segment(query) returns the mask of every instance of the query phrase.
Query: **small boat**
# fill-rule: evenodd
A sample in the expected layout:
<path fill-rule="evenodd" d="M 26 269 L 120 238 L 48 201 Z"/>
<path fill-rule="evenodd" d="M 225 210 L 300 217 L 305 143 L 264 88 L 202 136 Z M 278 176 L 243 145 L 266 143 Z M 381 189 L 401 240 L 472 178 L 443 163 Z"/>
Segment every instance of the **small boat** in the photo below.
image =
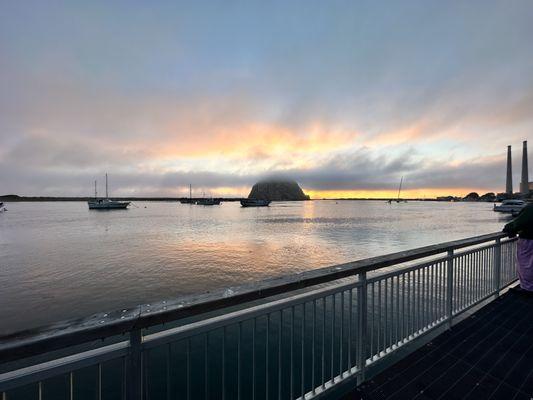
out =
<path fill-rule="evenodd" d="M 127 209 L 131 202 L 126 202 L 116 201 L 108 198 L 108 177 L 106 172 L 106 197 L 98 200 L 97 193 L 97 183 L 95 180 L 95 198 L 88 201 L 88 206 L 90 210 L 104 210 Z"/>
<path fill-rule="evenodd" d="M 195 201 L 193 201 L 192 196 L 192 186 L 190 183 L 189 188 L 189 198 L 184 198 L 180 200 L 180 203 L 183 204 L 195 204 Z"/>
<path fill-rule="evenodd" d="M 4 212 L 8 210 L 7 209 L 2 201 L 1 203 L 0 201 L 0 212 Z"/>
<path fill-rule="evenodd" d="M 102 199 L 96 199 L 88 201 L 88 205 L 90 210 L 96 209 L 101 210 L 124 209 L 125 209 L 129 206 L 130 202 L 125 202 L 117 201 L 107 198 Z"/>
<path fill-rule="evenodd" d="M 271 201 L 270 200 L 258 199 L 253 199 L 247 198 L 249 199 L 244 199 L 240 201 L 242 207 L 262 207 L 269 206 L 269 205 Z"/>
<path fill-rule="evenodd" d="M 401 199 L 400 197 L 403 181 L 403 177 L 402 175 L 399 187 L 398 196 L 396 200 L 393 199 L 389 199 L 387 202 L 388 204 L 392 204 L 392 202 L 401 203 L 407 203 L 407 200 Z"/>
<path fill-rule="evenodd" d="M 498 205 L 494 204 L 494 211 L 504 213 L 518 214 L 527 204 L 525 201 L 521 200 L 504 200 L 501 205 Z"/>
<path fill-rule="evenodd" d="M 220 199 L 207 198 L 203 198 L 196 201 L 196 205 L 202 205 L 207 206 L 216 205 L 220 205 Z"/>

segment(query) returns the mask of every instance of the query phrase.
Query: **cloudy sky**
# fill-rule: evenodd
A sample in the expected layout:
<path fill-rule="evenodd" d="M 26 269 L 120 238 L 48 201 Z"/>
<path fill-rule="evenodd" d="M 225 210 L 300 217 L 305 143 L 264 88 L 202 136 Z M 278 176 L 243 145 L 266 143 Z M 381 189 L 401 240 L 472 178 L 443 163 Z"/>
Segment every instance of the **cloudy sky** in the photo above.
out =
<path fill-rule="evenodd" d="M 531 0 L 429 1 L 149 1 L 6 1 L 0 4 L 0 194 L 43 195 L 91 195 L 94 178 L 102 182 L 105 171 L 110 173 L 112 195 L 185 196 L 190 182 L 198 193 L 217 195 L 246 195 L 254 181 L 273 174 L 294 177 L 312 197 L 383 196 L 396 192 L 401 176 L 410 195 L 465 194 L 470 191 L 504 191 L 506 145 L 514 145 L 515 183 L 518 187 L 521 140 L 533 139 L 533 9 Z"/>

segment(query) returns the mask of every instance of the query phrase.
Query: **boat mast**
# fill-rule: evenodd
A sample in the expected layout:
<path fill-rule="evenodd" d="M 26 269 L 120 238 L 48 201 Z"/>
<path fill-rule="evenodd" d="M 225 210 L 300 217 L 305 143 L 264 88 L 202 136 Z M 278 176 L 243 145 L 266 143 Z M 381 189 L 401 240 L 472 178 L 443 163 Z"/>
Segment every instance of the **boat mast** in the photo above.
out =
<path fill-rule="evenodd" d="M 106 184 L 106 198 L 108 198 L 108 175 L 106 172 L 105 176 Z"/>
<path fill-rule="evenodd" d="M 189 199 L 192 200 L 192 186 L 193 185 L 189 184 L 189 193 L 190 191 Z"/>
<path fill-rule="evenodd" d="M 403 177 L 402 175 L 401 180 L 398 193 L 398 199 L 397 199 L 399 202 L 401 190 L 403 181 Z"/>
<path fill-rule="evenodd" d="M 94 183 L 94 188 L 95 200 L 97 197 L 97 180 L 95 180 Z"/>

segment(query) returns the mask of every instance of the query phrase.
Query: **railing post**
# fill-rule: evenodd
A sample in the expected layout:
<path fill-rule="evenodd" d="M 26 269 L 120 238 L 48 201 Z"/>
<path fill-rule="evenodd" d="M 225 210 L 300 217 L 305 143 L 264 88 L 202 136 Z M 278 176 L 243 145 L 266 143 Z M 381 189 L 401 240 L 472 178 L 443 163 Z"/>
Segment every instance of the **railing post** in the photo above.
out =
<path fill-rule="evenodd" d="M 137 329 L 130 332 L 130 346 L 129 353 L 126 360 L 126 400 L 142 400 L 142 361 L 141 354 L 142 334 L 141 329 Z"/>
<path fill-rule="evenodd" d="M 498 298 L 500 293 L 501 277 L 501 239 L 497 237 L 494 252 L 494 299 Z"/>
<path fill-rule="evenodd" d="M 454 253 L 454 249 L 449 249 L 447 256 L 447 273 L 446 296 L 446 313 L 448 328 L 452 328 L 453 310 L 453 273 Z"/>
<path fill-rule="evenodd" d="M 365 381 L 366 360 L 367 338 L 367 280 L 366 271 L 358 274 L 360 286 L 358 301 L 358 329 L 357 336 L 358 340 L 357 345 L 357 364 L 360 370 L 357 381 L 358 385 Z"/>

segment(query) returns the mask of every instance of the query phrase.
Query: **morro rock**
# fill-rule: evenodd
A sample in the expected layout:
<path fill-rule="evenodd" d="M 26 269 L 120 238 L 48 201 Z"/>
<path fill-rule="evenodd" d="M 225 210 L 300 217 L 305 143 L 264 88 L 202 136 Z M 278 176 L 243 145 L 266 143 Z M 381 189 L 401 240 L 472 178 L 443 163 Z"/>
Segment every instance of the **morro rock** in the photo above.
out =
<path fill-rule="evenodd" d="M 257 183 L 253 186 L 248 198 L 253 199 L 261 199 L 273 201 L 288 201 L 309 200 L 309 196 L 305 194 L 298 184 L 297 182 L 289 180 L 265 180 Z"/>

